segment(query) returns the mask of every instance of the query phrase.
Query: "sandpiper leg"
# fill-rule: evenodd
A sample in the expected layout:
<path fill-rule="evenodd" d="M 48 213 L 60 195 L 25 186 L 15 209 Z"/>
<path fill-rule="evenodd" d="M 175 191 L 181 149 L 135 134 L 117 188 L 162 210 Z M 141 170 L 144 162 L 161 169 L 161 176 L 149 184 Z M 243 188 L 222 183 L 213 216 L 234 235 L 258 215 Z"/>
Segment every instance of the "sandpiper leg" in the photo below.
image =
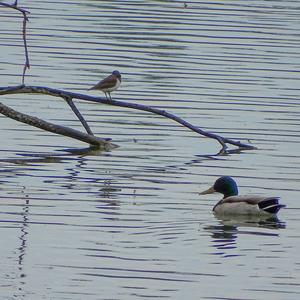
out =
<path fill-rule="evenodd" d="M 112 93 L 108 92 L 109 97 L 112 102 L 111 94 Z"/>

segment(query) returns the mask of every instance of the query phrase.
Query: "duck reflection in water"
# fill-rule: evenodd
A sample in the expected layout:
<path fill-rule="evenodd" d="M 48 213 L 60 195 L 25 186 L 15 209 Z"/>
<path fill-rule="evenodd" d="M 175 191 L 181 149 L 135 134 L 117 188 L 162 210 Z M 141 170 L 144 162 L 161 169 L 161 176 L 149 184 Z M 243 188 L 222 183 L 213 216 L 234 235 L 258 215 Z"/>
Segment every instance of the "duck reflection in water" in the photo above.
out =
<path fill-rule="evenodd" d="M 258 231 L 253 230 L 252 232 L 247 229 L 251 228 L 255 229 L 254 228 L 275 229 L 275 230 L 279 229 L 283 229 L 286 227 L 285 222 L 280 221 L 277 217 L 268 217 L 246 216 L 232 216 L 228 217 L 220 216 L 215 214 L 215 217 L 219 220 L 219 224 L 206 226 L 205 229 L 211 232 L 213 237 L 218 238 L 230 238 L 228 239 L 236 238 L 237 234 L 250 234 L 257 235 L 278 236 L 278 234 L 274 233 Z M 242 227 L 248 230 L 241 230 Z"/>
<path fill-rule="evenodd" d="M 276 237 L 280 234 L 274 230 L 284 229 L 286 226 L 284 222 L 280 221 L 277 217 L 257 216 L 228 216 L 214 214 L 218 220 L 218 224 L 214 225 L 209 225 L 204 227 L 205 230 L 211 233 L 213 247 L 223 251 L 219 252 L 213 254 L 222 255 L 228 257 L 234 256 L 238 256 L 241 254 L 230 255 L 228 254 L 224 255 L 224 250 L 233 249 L 237 249 L 237 239 L 239 235 L 250 235 L 263 236 Z M 272 232 L 268 231 L 272 228 Z M 268 229 L 265 231 L 261 229 Z"/>

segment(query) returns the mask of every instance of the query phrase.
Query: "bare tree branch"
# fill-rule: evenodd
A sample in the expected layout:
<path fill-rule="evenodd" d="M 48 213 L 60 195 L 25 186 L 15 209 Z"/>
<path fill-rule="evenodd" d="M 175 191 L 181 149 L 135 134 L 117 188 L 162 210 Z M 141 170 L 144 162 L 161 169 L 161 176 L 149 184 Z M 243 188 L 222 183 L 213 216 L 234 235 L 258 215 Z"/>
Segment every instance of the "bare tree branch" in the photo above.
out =
<path fill-rule="evenodd" d="M 72 98 L 65 98 L 66 101 L 71 108 L 72 110 L 78 118 L 89 135 L 93 135 L 93 133 L 89 126 L 82 115 L 81 114 L 72 100 Z"/>
<path fill-rule="evenodd" d="M 242 142 L 223 137 L 214 133 L 209 132 L 205 131 L 178 117 L 164 110 L 144 105 L 125 102 L 114 100 L 108 100 L 103 97 L 93 97 L 88 95 L 70 92 L 46 87 L 36 86 L 26 86 L 22 85 L 20 86 L 4 87 L 0 87 L 0 95 L 25 93 L 42 94 L 58 97 L 65 99 L 76 99 L 93 102 L 111 105 L 115 106 L 135 109 L 145 111 L 166 117 L 173 120 L 178 123 L 188 128 L 193 131 L 210 138 L 217 140 L 221 145 L 224 150 L 227 148 L 227 143 L 238 147 L 241 149 L 257 149 L 254 146 L 242 143 Z"/>
<path fill-rule="evenodd" d="M 5 7 L 13 9 L 19 11 L 23 16 L 23 23 L 22 32 L 24 47 L 25 55 L 25 59 L 22 76 L 22 84 L 24 84 L 26 70 L 30 68 L 30 64 L 28 50 L 26 35 L 26 29 L 27 23 L 29 20 L 28 16 L 26 15 L 30 13 L 30 12 L 26 10 L 19 7 L 18 6 L 18 1 L 16 0 L 14 4 L 9 4 L 1 2 L 0 1 L 0 5 Z"/>
<path fill-rule="evenodd" d="M 0 104 L 0 113 L 17 121 L 48 131 L 53 133 L 70 137 L 79 140 L 106 150 L 114 148 L 116 146 L 109 142 L 109 140 L 99 138 L 92 135 L 86 134 L 68 127 L 58 125 L 45 121 L 41 119 L 24 114 L 14 110 L 11 108 L 1 103 Z"/>

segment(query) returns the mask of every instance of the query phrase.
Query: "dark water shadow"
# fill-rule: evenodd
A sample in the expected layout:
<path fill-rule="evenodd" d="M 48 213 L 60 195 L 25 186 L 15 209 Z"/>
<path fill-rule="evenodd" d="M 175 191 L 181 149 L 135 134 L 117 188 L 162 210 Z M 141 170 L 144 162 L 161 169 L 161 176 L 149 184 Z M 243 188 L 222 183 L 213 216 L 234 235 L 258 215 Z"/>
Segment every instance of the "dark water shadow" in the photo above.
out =
<path fill-rule="evenodd" d="M 19 165 L 28 165 L 32 163 L 55 163 L 62 162 L 68 159 L 71 159 L 70 156 L 78 156 L 82 157 L 87 156 L 100 156 L 105 152 L 109 152 L 108 150 L 104 150 L 94 146 L 83 148 L 73 148 L 56 150 L 64 153 L 51 152 L 43 153 L 18 153 L 17 155 L 22 157 L 20 158 L 16 158 L 0 159 L 0 162 L 4 162 Z"/>
<path fill-rule="evenodd" d="M 186 163 L 189 165 L 200 162 L 204 159 L 218 160 L 220 157 L 229 156 L 233 154 L 240 154 L 244 152 L 244 151 L 248 151 L 251 149 L 247 149 L 238 148 L 234 149 L 222 149 L 218 152 L 212 154 L 194 155 L 200 159 L 192 159 L 190 163 Z"/>
<path fill-rule="evenodd" d="M 27 165 L 39 163 L 44 163 L 48 164 L 55 163 L 62 163 L 68 160 L 78 159 L 78 157 L 99 156 L 103 155 L 105 153 L 110 153 L 112 150 L 104 150 L 94 146 L 90 147 L 80 148 L 70 148 L 56 150 L 61 153 L 54 152 L 40 153 L 41 152 L 31 153 L 16 153 L 21 158 L 14 158 L 0 159 L 0 163 L 1 162 L 9 163 L 19 165 Z M 218 152 L 210 154 L 194 155 L 198 158 L 192 159 L 186 162 L 180 163 L 180 165 L 173 165 L 170 167 L 175 168 L 181 169 L 183 165 L 187 166 L 199 163 L 205 160 L 218 160 L 222 157 L 229 156 L 235 154 L 240 154 L 249 149 L 244 149 L 239 148 L 235 149 L 227 150 L 222 149 Z"/>
<path fill-rule="evenodd" d="M 179 164 L 181 165 L 176 165 L 166 166 L 169 167 L 181 169 L 184 167 L 189 166 L 196 165 L 203 162 L 203 161 L 210 160 L 223 160 L 224 157 L 228 157 L 232 155 L 245 153 L 243 152 L 248 151 L 250 150 L 248 149 L 236 148 L 238 149 L 222 149 L 218 152 L 209 154 L 199 154 L 193 155 L 198 158 L 193 158 L 185 162 Z"/>

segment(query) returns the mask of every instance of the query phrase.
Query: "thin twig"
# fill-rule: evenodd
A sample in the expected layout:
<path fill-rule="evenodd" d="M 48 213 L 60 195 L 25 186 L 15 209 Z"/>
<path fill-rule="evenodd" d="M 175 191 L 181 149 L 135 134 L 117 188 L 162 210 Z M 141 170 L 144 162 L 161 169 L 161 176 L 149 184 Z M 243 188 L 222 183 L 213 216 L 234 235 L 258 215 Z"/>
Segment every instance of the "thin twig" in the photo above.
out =
<path fill-rule="evenodd" d="M 29 59 L 27 43 L 26 36 L 26 25 L 29 19 L 28 18 L 24 12 L 23 15 L 23 31 L 22 29 L 23 34 L 23 38 L 25 53 L 25 61 L 23 69 L 22 80 L 22 84 L 24 84 L 25 78 L 25 74 L 27 69 L 30 69 L 30 63 Z"/>
<path fill-rule="evenodd" d="M 30 14 L 30 12 L 26 10 L 19 7 L 18 6 L 18 2 L 17 0 L 13 3 L 15 4 L 9 4 L 1 2 L 0 3 L 1 7 L 2 6 L 16 10 L 22 13 L 23 17 L 23 22 L 22 33 L 24 46 L 25 56 L 25 60 L 23 68 L 22 79 L 22 84 L 24 84 L 26 70 L 30 68 L 30 64 L 28 50 L 26 35 L 26 26 L 29 19 L 27 15 L 28 14 Z"/>
<path fill-rule="evenodd" d="M 140 110 L 145 111 L 166 117 L 175 121 L 188 128 L 193 131 L 205 136 L 217 140 L 221 144 L 223 151 L 227 148 L 226 144 L 230 144 L 238 147 L 242 149 L 257 149 L 254 146 L 242 143 L 242 142 L 223 137 L 214 133 L 208 132 L 201 129 L 195 126 L 179 117 L 172 114 L 164 110 L 144 105 L 125 102 L 120 101 L 116 100 L 108 100 L 103 97 L 93 97 L 88 95 L 70 92 L 46 87 L 36 86 L 26 86 L 22 85 L 20 86 L 4 87 L 0 88 L 0 95 L 11 94 L 25 93 L 44 94 L 64 98 L 79 99 L 85 101 L 100 103 L 116 106 Z"/>

